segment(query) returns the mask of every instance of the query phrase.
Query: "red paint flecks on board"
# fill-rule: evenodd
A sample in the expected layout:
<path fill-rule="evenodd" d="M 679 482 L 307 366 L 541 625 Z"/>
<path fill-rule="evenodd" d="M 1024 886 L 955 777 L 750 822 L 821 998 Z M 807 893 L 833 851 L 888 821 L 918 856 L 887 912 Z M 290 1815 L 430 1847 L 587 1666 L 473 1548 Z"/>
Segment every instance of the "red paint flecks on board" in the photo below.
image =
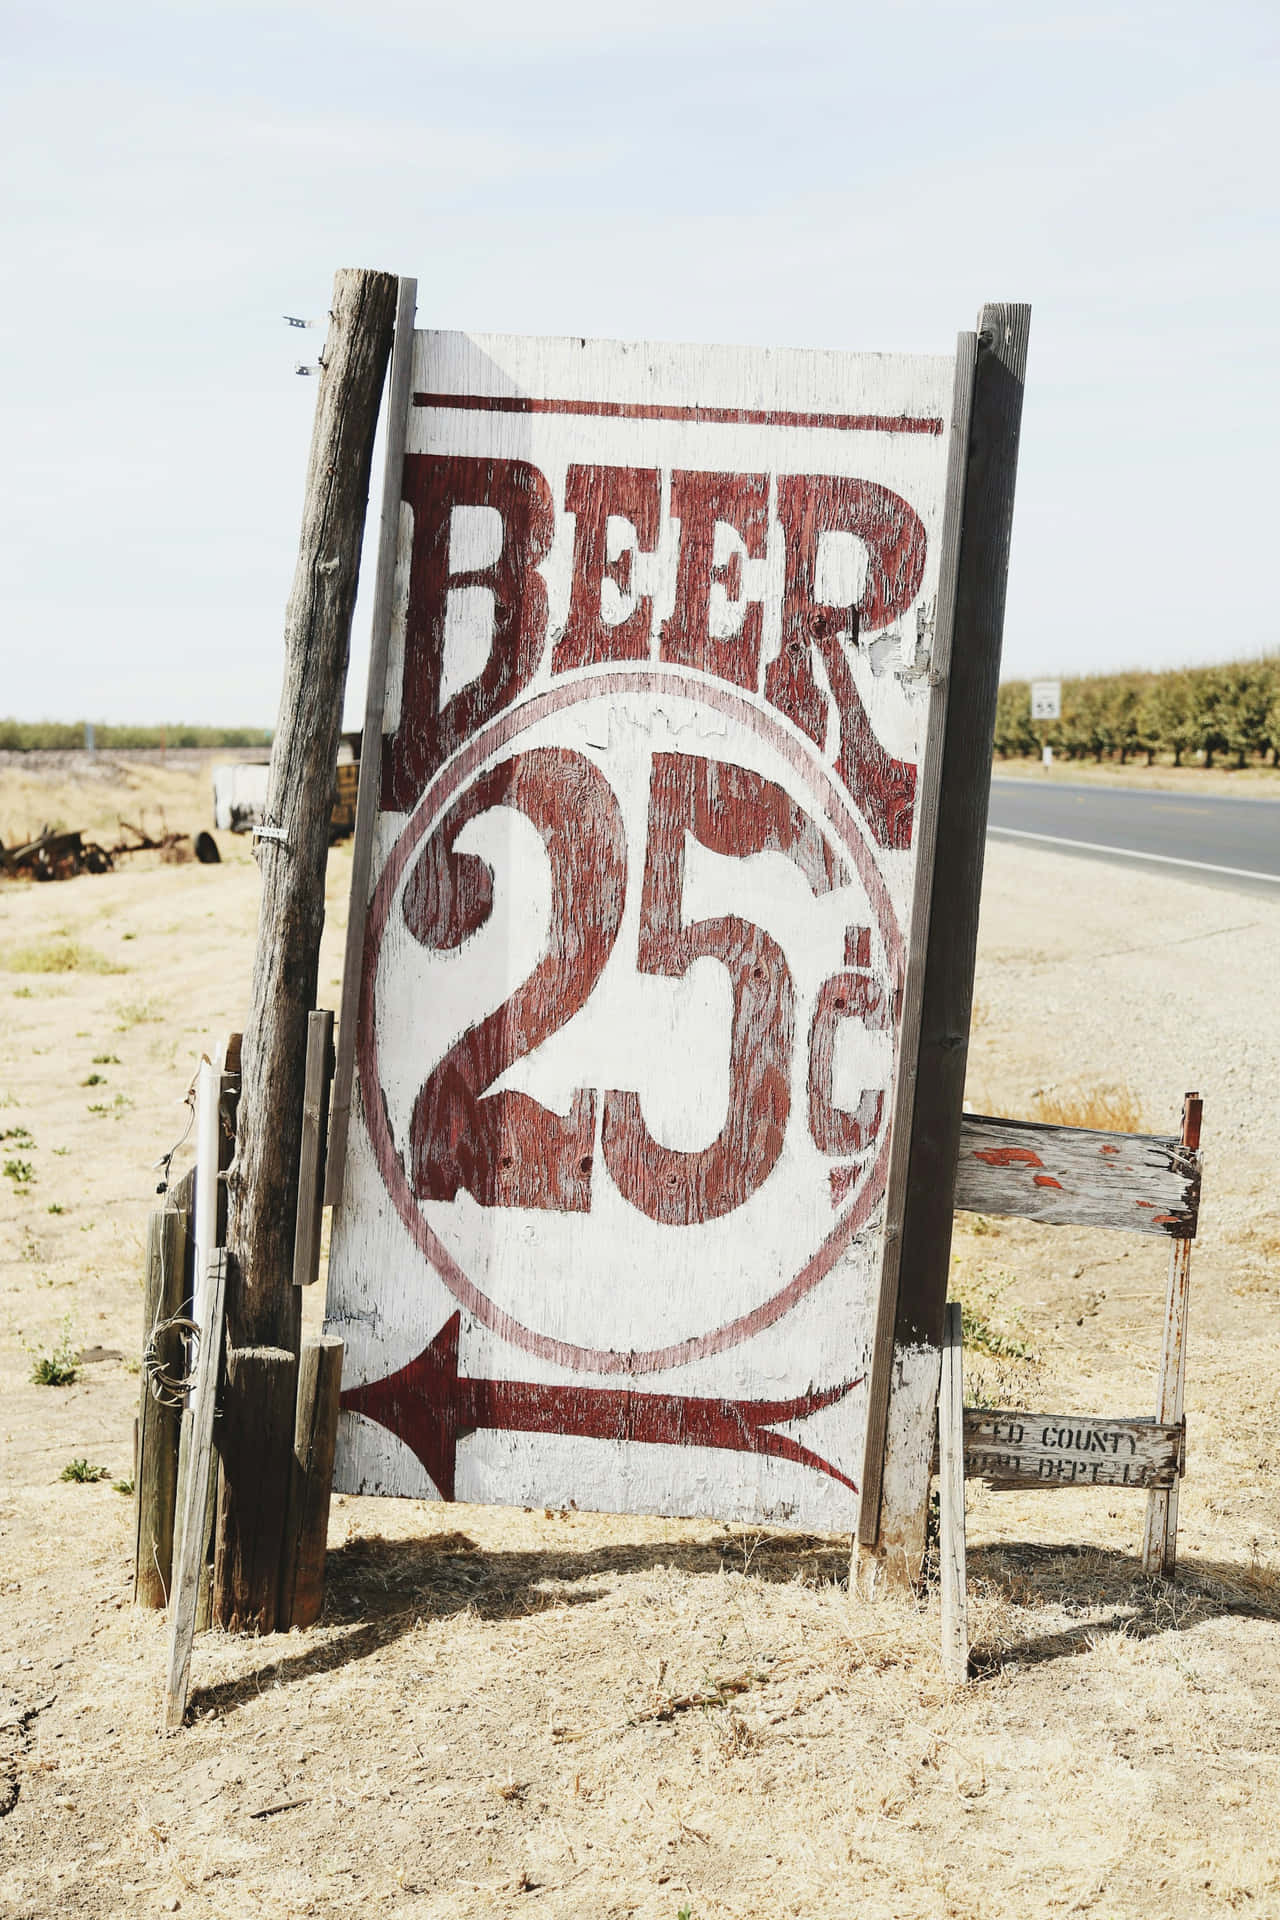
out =
<path fill-rule="evenodd" d="M 862 1163 L 853 1163 L 833 1168 L 829 1175 L 832 1208 L 839 1208 L 857 1186 L 863 1175 L 864 1167 Z"/>
<path fill-rule="evenodd" d="M 1121 1150 L 1117 1145 L 1111 1144 L 1100 1147 L 1100 1153 L 1105 1156 L 1114 1156 L 1119 1154 Z"/>
<path fill-rule="evenodd" d="M 456 1311 L 416 1359 L 387 1378 L 342 1392 L 341 1406 L 371 1419 L 398 1437 L 414 1452 L 444 1500 L 455 1498 L 457 1442 L 480 1429 L 548 1434 L 633 1443 L 702 1447 L 752 1453 L 794 1462 L 829 1476 L 857 1494 L 857 1483 L 819 1455 L 773 1428 L 836 1404 L 861 1382 L 861 1378 L 780 1401 L 729 1400 L 511 1380 L 477 1379 L 460 1374 L 458 1366 L 460 1315 Z"/>
<path fill-rule="evenodd" d="M 975 1150 L 974 1157 L 994 1167 L 1009 1167 L 1022 1164 L 1033 1167 L 1043 1167 L 1043 1162 L 1035 1152 L 1026 1148 L 1009 1146 L 1009 1147 Z"/>
<path fill-rule="evenodd" d="M 1062 1190 L 1062 1183 L 1052 1176 L 1042 1173 L 1034 1175 L 1033 1184 L 1037 1187 Z"/>
<path fill-rule="evenodd" d="M 549 399 L 515 395 L 468 395 L 434 392 L 414 392 L 413 405 L 451 410 L 580 416 L 619 419 L 692 422 L 697 424 L 757 426 L 940 436 L 944 428 L 943 418 L 932 416 L 851 414 L 621 402 L 574 399 Z"/>
<path fill-rule="evenodd" d="M 456 947 L 488 921 L 493 903 L 493 874 L 479 857 L 454 852 L 454 842 L 466 823 L 496 806 L 516 807 L 539 831 L 551 866 L 551 918 L 546 949 L 534 970 L 498 1010 L 464 1033 L 427 1078 L 414 1105 L 410 1133 L 412 1182 L 419 1197 L 450 1201 L 464 1188 L 483 1206 L 520 1206 L 563 1211 L 589 1210 L 596 1121 L 595 1090 L 575 1089 L 568 1116 L 561 1116 L 520 1091 L 481 1096 L 514 1061 L 530 1053 L 586 1003 L 616 940 L 627 893 L 625 831 L 617 801 L 602 773 L 583 756 L 566 749 L 539 747 L 500 763 L 480 776 L 445 815 L 418 857 L 404 892 L 404 922 L 423 945 L 436 949 Z"/>

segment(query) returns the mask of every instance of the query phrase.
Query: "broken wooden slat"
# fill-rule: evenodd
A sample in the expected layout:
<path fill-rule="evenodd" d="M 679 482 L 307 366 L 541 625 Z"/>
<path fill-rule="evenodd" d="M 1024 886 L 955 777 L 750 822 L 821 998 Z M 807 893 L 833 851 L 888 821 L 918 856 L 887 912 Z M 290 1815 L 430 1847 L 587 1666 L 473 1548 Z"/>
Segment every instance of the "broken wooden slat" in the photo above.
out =
<path fill-rule="evenodd" d="M 213 1461 L 213 1429 L 220 1370 L 228 1262 L 225 1251 L 212 1254 L 203 1296 L 197 1390 L 184 1492 L 185 1498 L 176 1548 L 176 1566 L 170 1609 L 170 1641 L 165 1696 L 164 1724 L 168 1729 L 181 1725 L 186 1708 L 198 1596 L 205 1555 L 205 1520 Z"/>
<path fill-rule="evenodd" d="M 325 1153 L 333 1062 L 333 1012 L 315 1009 L 308 1018 L 303 1113 L 293 1273 L 294 1285 L 310 1285 L 318 1279 L 325 1178 Z"/>
<path fill-rule="evenodd" d="M 1157 1406 L 1157 1421 L 1182 1423 L 1186 1359 L 1186 1339 L 1189 1302 L 1191 1241 L 1181 1240 L 1171 1251 Z M 1178 1508 L 1178 1484 L 1176 1478 L 1168 1487 L 1155 1489 L 1149 1499 L 1144 1531 L 1143 1552 L 1144 1571 L 1171 1577 L 1175 1569 Z M 1199 1146 L 1203 1104 L 1197 1092 L 1185 1096 L 1181 1139 L 1185 1151 L 1195 1152 Z"/>
<path fill-rule="evenodd" d="M 948 1681 L 960 1685 L 968 1679 L 967 1582 L 965 1526 L 964 1411 L 962 1373 L 962 1309 L 955 1301 L 945 1307 L 941 1383 L 938 1416 L 940 1468 L 940 1540 L 943 1673 Z"/>
<path fill-rule="evenodd" d="M 141 1382 L 135 1461 L 135 1559 L 134 1604 L 162 1610 L 168 1603 L 172 1572 L 181 1407 L 177 1394 L 157 1399 L 144 1366 Z M 155 1210 L 149 1215 L 144 1310 L 144 1352 L 155 1342 L 153 1360 L 170 1380 L 179 1380 L 185 1371 L 183 1332 L 175 1328 L 157 1336 L 156 1329 L 182 1311 L 186 1288 L 185 1265 L 186 1215 L 172 1210 Z"/>
<path fill-rule="evenodd" d="M 1010 1488 L 1036 1485 L 1047 1490 L 1067 1486 L 1173 1487 L 1183 1465 L 1183 1430 L 1180 1424 L 1158 1423 L 1152 1420 L 966 1408 L 964 1414 L 964 1469 L 967 1478 L 981 1478 L 993 1487 Z"/>
<path fill-rule="evenodd" d="M 278 1619 L 280 1629 L 308 1627 L 319 1618 L 323 1603 L 328 1524 L 341 1385 L 343 1342 L 335 1336 L 324 1335 L 303 1344 L 299 1370 L 292 1470 L 285 1534 Z"/>
<path fill-rule="evenodd" d="M 1048 1223 L 1125 1229 L 1190 1240 L 1196 1233 L 1200 1188 L 1200 1155 L 1177 1138 L 1105 1132 L 966 1114 L 962 1126 L 955 1201 L 956 1208 L 988 1214 L 1008 1214 Z"/>

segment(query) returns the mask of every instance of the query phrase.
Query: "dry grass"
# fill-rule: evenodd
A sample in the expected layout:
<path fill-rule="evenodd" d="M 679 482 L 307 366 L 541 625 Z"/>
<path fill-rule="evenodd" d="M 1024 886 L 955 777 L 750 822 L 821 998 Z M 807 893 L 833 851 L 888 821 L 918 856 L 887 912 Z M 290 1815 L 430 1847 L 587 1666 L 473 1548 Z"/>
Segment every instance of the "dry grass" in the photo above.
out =
<path fill-rule="evenodd" d="M 1136 1133 L 1144 1131 L 1145 1125 L 1142 1105 L 1132 1089 L 1122 1084 L 1043 1089 L 1032 1096 L 1029 1118 L 1045 1123 L 1105 1131 Z"/>
<path fill-rule="evenodd" d="M 1104 1489 L 1007 1495 L 969 1485 L 972 1684 L 949 1689 L 941 1679 L 937 1590 L 869 1599 L 847 1586 L 848 1542 L 687 1522 L 340 1498 L 331 1515 L 328 1606 L 316 1628 L 265 1640 L 200 1635 L 189 1724 L 176 1739 L 157 1733 L 167 1623 L 130 1610 L 133 1517 L 112 1485 L 62 1483 L 67 1461 L 99 1462 L 126 1484 L 139 1388 L 141 1231 L 194 1058 L 242 1020 L 259 875 L 235 843 L 223 868 L 140 869 L 6 895 L 9 941 L 88 940 L 114 952 L 105 904 L 138 936 L 139 978 L 127 989 L 82 973 L 36 976 L 29 997 L 4 992 L 0 1071 L 9 1152 L 34 1165 L 38 1202 L 0 1181 L 0 1912 L 33 1920 L 401 1916 L 410 1920 L 761 1920 L 1209 1920 L 1280 1915 L 1280 1534 L 1274 1394 L 1280 1343 L 1275 1291 L 1237 1295 L 1238 1249 L 1216 1222 L 1274 1237 L 1280 1061 L 1270 1025 L 1280 909 L 1260 900 L 1238 915 L 1216 893 L 1182 915 L 1190 933 L 1233 923 L 1229 994 L 1220 946 L 1185 944 L 1160 1027 L 1167 956 L 1146 953 L 1165 896 L 1148 875 L 1118 889 L 1106 869 L 1072 871 L 1069 903 L 1053 857 L 993 845 L 986 878 L 985 1019 L 975 1043 L 999 1113 L 1036 1085 L 1107 1089 L 1123 1074 L 1150 1112 L 1202 1074 L 1214 1141 L 1235 1123 L 1244 1145 L 1214 1162 L 1195 1267 L 1178 1582 L 1149 1581 L 1139 1567 L 1143 1497 Z M 1096 1411 L 1152 1411 L 1167 1249 L 1156 1239 L 960 1219 L 960 1293 L 987 1351 L 966 1353 L 967 1398 Z M 65 1308 L 84 1354 L 76 1382 L 57 1392 L 30 1383 L 32 1340 L 49 1349 Z M 337 975 L 350 855 L 332 862 L 321 982 Z M 136 1102 L 126 1125 L 105 1127 L 79 1083 L 96 1066 Z M 111 1004 L 158 981 L 164 1002 Z M 1032 907 L 1039 958 L 1017 956 Z M 1142 1070 L 1130 1042 L 1142 1022 L 1150 1037 Z M 1045 1018 L 1045 964 L 1053 962 L 1053 1019 Z M 40 1262 L 23 1257 L 37 1214 Z"/>
<path fill-rule="evenodd" d="M 0 951 L 0 967 L 9 972 L 29 974 L 62 974 L 71 973 L 122 974 L 129 971 L 128 967 L 75 940 L 63 938 L 11 947 Z"/>

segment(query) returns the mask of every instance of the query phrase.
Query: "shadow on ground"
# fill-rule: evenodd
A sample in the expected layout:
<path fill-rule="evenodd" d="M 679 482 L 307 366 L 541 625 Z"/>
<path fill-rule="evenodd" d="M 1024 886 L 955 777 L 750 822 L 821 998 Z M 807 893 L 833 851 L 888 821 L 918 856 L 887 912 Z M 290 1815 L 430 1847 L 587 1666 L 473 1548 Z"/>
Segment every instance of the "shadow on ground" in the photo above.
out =
<path fill-rule="evenodd" d="M 328 1554 L 325 1636 L 291 1652 L 284 1638 L 266 1643 L 282 1649 L 251 1672 L 192 1694 L 192 1711 L 227 1715 L 259 1696 L 264 1688 L 293 1684 L 375 1655 L 427 1621 L 445 1619 L 469 1610 L 482 1620 L 498 1621 L 593 1604 L 607 1596 L 599 1581 L 668 1567 L 696 1578 L 734 1572 L 754 1581 L 829 1586 L 833 1591 L 848 1584 L 849 1545 L 825 1536 L 729 1532 L 706 1540 L 610 1544 L 586 1550 L 555 1546 L 520 1552 L 483 1552 L 467 1534 L 454 1531 L 411 1540 L 360 1535 Z M 1082 1612 L 1079 1625 L 995 1646 L 974 1645 L 970 1668 L 979 1676 L 1085 1653 L 1098 1635 L 1120 1630 L 1136 1638 L 1183 1631 L 1224 1614 L 1280 1621 L 1280 1575 L 1238 1565 L 1202 1562 L 1180 1569 L 1176 1582 L 1145 1576 L 1135 1555 L 1088 1547 L 1006 1544 L 970 1550 L 969 1581 L 1028 1611 L 1067 1600 Z"/>
<path fill-rule="evenodd" d="M 439 1620 L 470 1610 L 483 1620 L 517 1619 L 532 1613 L 590 1605 L 606 1596 L 592 1581 L 670 1567 L 695 1577 L 735 1572 L 760 1581 L 830 1585 L 848 1581 L 849 1548 L 827 1537 L 790 1533 L 726 1533 L 708 1540 L 612 1544 L 588 1550 L 552 1547 L 522 1552 L 483 1552 L 467 1534 L 453 1531 L 410 1540 L 365 1534 L 328 1553 L 323 1626 L 350 1630 L 256 1668 L 253 1673 L 191 1693 L 192 1711 L 229 1713 L 259 1695 L 264 1687 L 291 1684 L 374 1655 L 428 1620 Z"/>
<path fill-rule="evenodd" d="M 1273 1569 L 1199 1559 L 1180 1565 L 1174 1580 L 1144 1574 L 1137 1555 L 1084 1546 L 1046 1546 L 1020 1543 L 976 1548 L 968 1553 L 968 1578 L 1022 1608 L 1068 1601 L 1087 1615 L 1077 1625 L 995 1648 L 974 1644 L 970 1669 L 979 1676 L 1087 1653 L 1099 1635 L 1118 1631 L 1137 1641 L 1172 1632 L 1184 1632 L 1215 1618 L 1238 1617 L 1280 1622 L 1280 1575 Z"/>

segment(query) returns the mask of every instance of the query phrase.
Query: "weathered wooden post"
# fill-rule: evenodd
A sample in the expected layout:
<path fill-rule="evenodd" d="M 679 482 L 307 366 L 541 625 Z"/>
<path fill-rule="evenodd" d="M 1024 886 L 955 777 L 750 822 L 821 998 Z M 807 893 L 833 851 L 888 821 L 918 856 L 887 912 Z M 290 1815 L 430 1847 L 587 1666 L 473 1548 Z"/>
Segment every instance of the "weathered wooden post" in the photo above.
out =
<path fill-rule="evenodd" d="M 186 1284 L 185 1267 L 187 1212 L 170 1208 L 151 1212 L 148 1222 L 146 1288 L 144 1310 L 144 1364 L 141 1382 L 135 1476 L 135 1604 L 160 1609 L 168 1604 L 174 1541 L 181 1403 L 177 1389 L 156 1393 L 147 1362 L 175 1381 L 182 1375 L 182 1333 L 166 1324 L 183 1311 Z"/>
<path fill-rule="evenodd" d="M 396 313 L 397 276 L 364 269 L 337 273 L 318 392 L 298 560 L 286 616 L 284 684 L 272 754 L 267 814 L 259 835 L 262 894 L 250 1010 L 245 1027 L 236 1152 L 228 1177 L 228 1387 L 221 1425 L 236 1441 L 222 1451 L 213 1617 L 223 1627 L 270 1632 L 277 1622 L 282 1534 L 291 1467 L 300 1311 L 292 1276 L 308 1016 L 314 1009 L 331 804 L 375 431 Z M 239 1358 L 243 1349 L 273 1349 L 293 1356 L 293 1364 L 254 1364 Z"/>

